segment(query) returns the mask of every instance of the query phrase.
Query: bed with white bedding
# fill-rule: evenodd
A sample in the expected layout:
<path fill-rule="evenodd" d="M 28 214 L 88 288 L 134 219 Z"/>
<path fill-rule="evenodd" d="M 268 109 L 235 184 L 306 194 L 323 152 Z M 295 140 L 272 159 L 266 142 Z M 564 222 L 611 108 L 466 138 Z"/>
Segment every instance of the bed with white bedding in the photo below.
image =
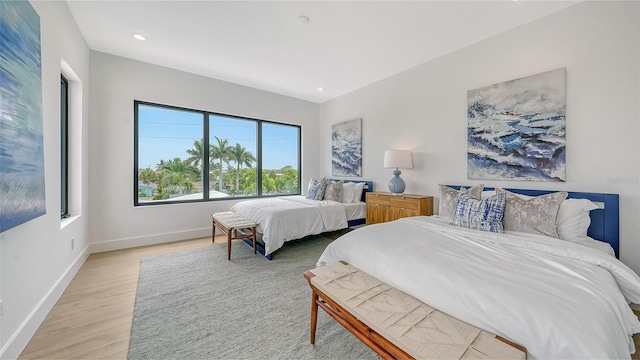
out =
<path fill-rule="evenodd" d="M 366 216 L 366 204 L 362 200 L 365 192 L 372 190 L 373 183 L 364 181 L 361 187 L 361 194 L 356 194 L 359 201 L 345 203 L 331 200 L 314 200 L 308 199 L 303 196 L 287 196 L 247 200 L 234 205 L 231 210 L 258 223 L 256 230 L 260 233 L 259 240 L 259 250 L 270 259 L 273 252 L 283 246 L 285 242 L 302 238 L 309 235 L 314 235 L 326 232 L 344 229 L 355 224 L 364 223 Z"/>
<path fill-rule="evenodd" d="M 629 358 L 634 349 L 632 334 L 640 332 L 640 323 L 627 303 L 640 301 L 640 277 L 613 256 L 617 251 L 617 239 L 611 241 L 615 248 L 586 236 L 567 240 L 545 235 L 509 230 L 499 233 L 476 230 L 451 225 L 451 219 L 434 217 L 411 217 L 391 222 L 363 227 L 342 236 L 328 246 L 318 261 L 318 266 L 342 260 L 435 308 L 476 326 L 504 337 L 527 348 L 530 359 L 610 359 Z M 617 219 L 591 220 L 592 227 L 610 227 L 608 233 L 617 232 Z M 616 209 L 608 209 L 617 215 L 617 202 Z"/>

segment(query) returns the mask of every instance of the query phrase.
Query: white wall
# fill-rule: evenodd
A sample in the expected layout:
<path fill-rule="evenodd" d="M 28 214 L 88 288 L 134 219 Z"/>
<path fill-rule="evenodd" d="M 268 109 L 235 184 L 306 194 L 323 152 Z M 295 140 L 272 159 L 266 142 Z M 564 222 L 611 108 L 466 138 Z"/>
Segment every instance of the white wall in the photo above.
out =
<path fill-rule="evenodd" d="M 13 358 L 17 357 L 88 255 L 88 222 L 86 214 L 88 194 L 87 149 L 89 69 L 89 50 L 65 2 L 39 2 L 30 2 L 40 17 L 43 102 L 43 121 L 46 187 L 46 215 L 40 217 L 0 234 L 0 297 L 3 301 L 3 315 L 0 321 L 0 358 Z M 82 93 L 75 93 L 73 107 L 71 156 L 74 197 L 71 201 L 73 218 L 61 226 L 60 213 L 60 78 L 62 61 L 66 62 L 78 77 L 73 89 Z M 75 249 L 71 249 L 71 238 L 75 238 Z"/>
<path fill-rule="evenodd" d="M 320 105 L 320 174 L 330 174 L 330 132 L 332 123 L 363 117 L 363 179 L 374 180 L 377 190 L 385 191 L 392 172 L 382 167 L 384 149 L 408 149 L 414 152 L 414 169 L 402 171 L 407 185 L 407 192 L 437 195 L 437 183 L 458 184 L 481 183 L 468 180 L 466 158 L 467 90 L 564 67 L 567 71 L 567 138 L 567 174 L 565 183 L 483 181 L 486 185 L 525 188 L 620 193 L 621 260 L 640 274 L 640 108 L 640 4 L 636 2 L 594 2 L 590 0 L 411 69 Z"/>
<path fill-rule="evenodd" d="M 636 2 L 585 2 L 320 105 L 97 52 L 89 51 L 64 1 L 37 1 L 31 3 L 41 17 L 44 132 L 47 214 L 0 234 L 0 297 L 4 313 L 0 323 L 0 358 L 16 358 L 89 253 L 89 243 L 95 251 L 208 235 L 210 223 L 209 212 L 229 209 L 232 201 L 133 208 L 133 100 L 136 99 L 303 125 L 303 185 L 312 177 L 330 174 L 330 130 L 333 123 L 363 117 L 363 178 L 374 180 L 377 188 L 384 191 L 391 172 L 382 168 L 383 150 L 394 148 L 414 150 L 415 169 L 403 171 L 409 192 L 437 194 L 437 183 L 475 183 L 466 179 L 466 90 L 563 67 L 567 67 L 567 183 L 484 182 L 488 185 L 617 193 L 621 195 L 621 259 L 640 274 L 640 145 L 640 5 Z M 82 93 L 73 105 L 78 121 L 72 125 L 72 210 L 74 217 L 62 227 L 59 217 L 59 77 L 63 60 L 75 72 Z M 70 239 L 75 238 L 75 250 L 70 247 Z"/>
<path fill-rule="evenodd" d="M 91 51 L 91 112 L 92 124 L 90 138 L 90 183 L 92 189 L 90 207 L 90 235 L 93 252 L 210 235 L 210 212 L 228 210 L 235 201 L 217 201 L 213 202 L 134 207 L 133 202 L 134 100 L 141 100 L 164 104 L 292 124 L 302 125 L 302 142 L 303 184 L 318 173 L 318 123 L 319 105 L 309 102 L 141 62 L 98 52 Z"/>

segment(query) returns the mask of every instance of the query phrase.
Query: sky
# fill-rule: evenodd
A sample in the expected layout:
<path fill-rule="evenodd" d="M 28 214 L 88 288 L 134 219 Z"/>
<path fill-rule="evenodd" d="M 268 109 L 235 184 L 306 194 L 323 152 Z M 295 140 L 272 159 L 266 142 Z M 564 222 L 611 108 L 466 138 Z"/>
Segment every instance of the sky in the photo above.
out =
<path fill-rule="evenodd" d="M 161 159 L 166 160 L 171 160 L 178 157 L 184 160 L 190 156 L 185 150 L 194 148 L 194 143 L 202 138 L 203 115 L 199 113 L 145 105 L 140 104 L 138 113 L 139 139 L 138 148 L 139 168 L 149 167 L 154 169 Z M 263 123 L 263 169 L 278 169 L 288 165 L 296 167 L 298 163 L 297 138 L 297 127 L 268 123 Z M 210 115 L 210 141 L 211 145 L 218 144 L 214 136 L 223 139 L 227 139 L 230 146 L 234 146 L 238 142 L 257 158 L 256 143 L 257 122 L 220 116 Z M 231 166 L 236 166 L 232 161 Z"/>

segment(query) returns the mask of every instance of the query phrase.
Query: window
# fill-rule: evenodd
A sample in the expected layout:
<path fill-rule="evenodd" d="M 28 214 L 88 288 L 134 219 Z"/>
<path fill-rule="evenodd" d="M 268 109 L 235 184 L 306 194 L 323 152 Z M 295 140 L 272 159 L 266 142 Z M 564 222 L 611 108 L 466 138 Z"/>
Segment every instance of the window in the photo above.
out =
<path fill-rule="evenodd" d="M 258 121 L 211 114 L 209 118 L 210 160 L 210 190 L 209 197 L 214 198 L 232 196 L 238 197 L 243 196 L 258 196 L 257 187 L 257 137 Z"/>
<path fill-rule="evenodd" d="M 290 193 L 297 193 L 299 188 L 298 180 L 300 177 L 300 154 L 299 150 L 300 138 L 300 132 L 295 128 L 285 125 L 270 123 L 262 123 L 262 157 L 263 163 L 262 172 L 262 194 L 279 195 Z"/>
<path fill-rule="evenodd" d="M 68 129 L 69 125 L 68 112 L 68 106 L 69 84 L 64 75 L 61 75 L 60 92 L 60 141 L 61 167 L 60 171 L 61 177 L 60 181 L 61 185 L 61 218 L 69 217 L 69 204 L 68 187 L 69 172 L 68 165 L 69 161 L 68 150 L 69 149 L 68 142 L 69 133 Z"/>
<path fill-rule="evenodd" d="M 134 205 L 143 205 L 218 200 L 243 197 L 256 197 L 277 195 L 300 194 L 300 173 L 301 127 L 261 120 L 175 107 L 139 101 L 134 101 L 135 130 L 134 170 Z"/>

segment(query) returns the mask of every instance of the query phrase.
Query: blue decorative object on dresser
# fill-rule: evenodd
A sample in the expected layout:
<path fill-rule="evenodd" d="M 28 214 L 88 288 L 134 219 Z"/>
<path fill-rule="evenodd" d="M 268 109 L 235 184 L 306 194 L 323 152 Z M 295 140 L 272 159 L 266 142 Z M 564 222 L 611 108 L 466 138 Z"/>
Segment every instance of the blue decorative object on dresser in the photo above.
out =
<path fill-rule="evenodd" d="M 384 158 L 384 168 L 396 168 L 393 172 L 394 176 L 389 182 L 389 191 L 393 194 L 399 195 L 405 192 L 406 185 L 403 179 L 398 176 L 402 173 L 398 168 L 413 168 L 411 152 L 406 150 L 386 150 Z"/>

